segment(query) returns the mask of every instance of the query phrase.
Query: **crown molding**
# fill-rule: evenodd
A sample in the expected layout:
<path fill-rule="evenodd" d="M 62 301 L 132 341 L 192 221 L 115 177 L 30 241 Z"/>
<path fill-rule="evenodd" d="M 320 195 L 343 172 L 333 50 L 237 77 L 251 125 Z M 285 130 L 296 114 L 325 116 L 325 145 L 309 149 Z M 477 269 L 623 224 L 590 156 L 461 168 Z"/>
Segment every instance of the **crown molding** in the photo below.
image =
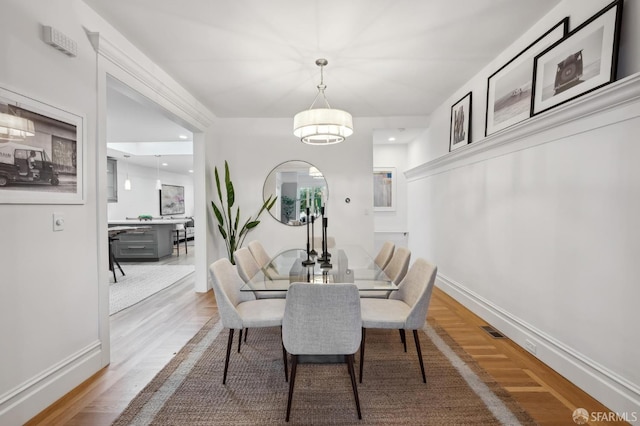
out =
<path fill-rule="evenodd" d="M 103 35 L 84 29 L 96 53 L 114 64 L 148 88 L 161 99 L 174 106 L 180 111 L 198 123 L 203 130 L 208 127 L 214 122 L 215 116 L 203 105 L 155 64 L 141 53 L 135 58 Z M 158 75 L 165 78 L 157 78 Z"/>
<path fill-rule="evenodd" d="M 640 103 L 640 72 L 610 84 L 602 88 L 521 122 L 482 139 L 404 172 L 405 177 L 409 182 L 422 179 L 457 168 L 547 143 L 635 117 L 640 115 L 637 109 L 625 108 L 634 103 Z M 569 125 L 580 120 L 579 125 Z"/>

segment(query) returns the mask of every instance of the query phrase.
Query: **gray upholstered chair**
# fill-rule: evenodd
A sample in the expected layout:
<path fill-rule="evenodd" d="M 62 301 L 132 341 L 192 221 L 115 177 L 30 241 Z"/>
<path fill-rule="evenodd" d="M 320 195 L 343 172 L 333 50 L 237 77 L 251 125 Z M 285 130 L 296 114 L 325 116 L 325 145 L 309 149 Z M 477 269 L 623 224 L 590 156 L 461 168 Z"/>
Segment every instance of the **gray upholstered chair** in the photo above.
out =
<path fill-rule="evenodd" d="M 374 259 L 374 263 L 381 269 L 383 270 L 387 265 L 391 259 L 393 255 L 395 247 L 394 243 L 390 241 L 385 241 L 382 246 L 378 253 Z"/>
<path fill-rule="evenodd" d="M 240 352 L 243 328 L 257 328 L 281 326 L 285 308 L 285 299 L 262 299 L 256 300 L 252 292 L 241 292 L 240 288 L 244 283 L 238 274 L 237 270 L 228 259 L 223 258 L 210 265 L 209 270 L 213 284 L 213 288 L 219 313 L 223 326 L 229 329 L 229 333 L 223 378 L 223 383 L 225 385 L 231 349 L 235 329 L 239 330 L 238 352 Z M 286 356 L 283 345 L 283 359 L 285 366 L 285 378 L 287 378 L 287 371 Z"/>
<path fill-rule="evenodd" d="M 250 251 L 247 247 L 244 247 L 239 249 L 234 252 L 234 258 L 238 273 L 243 281 L 246 283 L 252 278 L 261 270 L 261 266 L 257 263 L 254 257 Z"/>
<path fill-rule="evenodd" d="M 383 270 L 387 276 L 389 278 L 395 283 L 397 284 L 401 282 L 406 274 L 409 267 L 411 257 L 411 253 L 409 249 L 404 247 L 396 247 L 390 260 Z"/>
<path fill-rule="evenodd" d="M 378 254 L 374 259 L 374 263 L 397 285 L 399 284 L 406 274 L 410 260 L 411 252 L 406 248 L 400 247 L 396 250 L 395 246 L 392 242 L 387 241 L 383 245 Z M 381 298 L 385 299 L 389 297 L 390 291 L 364 291 L 361 296 L 364 298 Z"/>
<path fill-rule="evenodd" d="M 361 299 L 362 319 L 362 340 L 360 358 L 360 382 L 362 382 L 364 357 L 365 353 L 366 328 L 372 328 L 407 330 L 412 330 L 419 360 L 423 380 L 426 384 L 426 379 L 418 334 L 418 330 L 423 328 L 426 321 L 427 312 L 438 268 L 420 257 L 414 263 L 399 286 L 398 290 L 391 293 L 388 299 L 379 299 L 373 298 Z M 405 342 L 404 333 L 401 333 Z"/>
<path fill-rule="evenodd" d="M 277 281 L 283 279 L 285 279 L 288 284 L 289 280 L 289 277 L 274 276 L 277 272 L 275 268 L 263 269 L 247 246 L 234 251 L 234 257 L 239 275 L 246 284 L 257 274 L 262 270 L 272 281 Z M 254 293 L 256 297 L 260 299 L 267 298 L 277 298 L 284 299 L 286 296 L 286 291 L 255 291 Z"/>
<path fill-rule="evenodd" d="M 285 421 L 289 420 L 299 355 L 344 355 L 350 375 L 358 416 L 361 420 L 361 414 L 354 369 L 354 355 L 360 345 L 361 337 L 361 314 L 359 294 L 356 284 L 329 284 L 325 285 L 302 283 L 292 283 L 287 294 L 285 311 L 282 328 L 283 343 L 286 350 L 292 356 L 291 378 L 289 384 L 289 394 Z"/>
<path fill-rule="evenodd" d="M 262 244 L 257 240 L 252 240 L 247 246 L 249 250 L 260 267 L 260 268 L 264 268 L 268 266 L 271 260 L 271 256 L 267 253 Z"/>

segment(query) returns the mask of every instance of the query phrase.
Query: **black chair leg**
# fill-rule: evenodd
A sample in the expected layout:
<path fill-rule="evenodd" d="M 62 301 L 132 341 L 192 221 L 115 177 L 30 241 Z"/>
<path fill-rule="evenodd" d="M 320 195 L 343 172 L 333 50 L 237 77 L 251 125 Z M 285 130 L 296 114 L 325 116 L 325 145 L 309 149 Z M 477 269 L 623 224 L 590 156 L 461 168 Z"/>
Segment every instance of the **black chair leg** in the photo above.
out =
<path fill-rule="evenodd" d="M 243 333 L 243 329 L 240 329 L 239 339 L 238 344 L 238 353 L 240 353 L 242 340 Z"/>
<path fill-rule="evenodd" d="M 426 382 L 426 377 L 423 362 L 420 344 L 418 334 L 418 330 L 413 330 L 414 339 L 416 347 L 420 365 L 423 381 L 425 384 Z"/>
<path fill-rule="evenodd" d="M 244 341 L 245 343 L 247 342 L 248 328 L 245 329 Z"/>
<path fill-rule="evenodd" d="M 298 355 L 291 355 L 292 359 L 292 363 L 291 378 L 289 384 L 289 390 L 287 407 L 286 416 L 286 422 L 288 422 L 290 417 L 290 413 L 293 393 L 295 381 L 296 372 L 298 360 Z"/>
<path fill-rule="evenodd" d="M 288 382 L 288 370 L 287 353 L 285 347 L 284 349 L 284 345 L 282 345 L 283 356 L 283 360 L 285 376 L 285 382 Z"/>
<path fill-rule="evenodd" d="M 226 384 L 226 378 L 227 374 L 230 355 L 233 337 L 234 335 L 234 329 L 230 329 L 229 334 L 227 347 L 225 363 L 224 369 L 223 380 L 223 385 Z"/>
<path fill-rule="evenodd" d="M 405 354 L 407 351 L 406 340 L 406 336 L 404 328 L 399 330 L 401 338 L 401 342 L 403 343 L 404 349 Z"/>
<path fill-rule="evenodd" d="M 176 230 L 176 250 L 178 258 L 179 256 L 179 248 L 180 250 L 179 241 L 179 232 L 180 231 Z"/>
<path fill-rule="evenodd" d="M 349 354 L 351 355 L 346 355 L 347 363 L 348 368 L 351 380 L 352 387 L 354 395 L 358 415 L 358 419 L 362 419 L 360 405 L 356 382 L 355 373 L 353 365 L 354 361 L 354 354 Z"/>
<path fill-rule="evenodd" d="M 188 254 L 188 249 L 187 245 L 188 241 L 186 228 L 184 232 L 185 240 L 184 238 L 185 250 L 185 254 Z"/>
<path fill-rule="evenodd" d="M 359 382 L 362 383 L 363 370 L 364 356 L 365 349 L 366 329 L 362 327 L 362 337 L 360 349 L 360 353 Z"/>
<path fill-rule="evenodd" d="M 283 355 L 283 360 L 285 376 L 285 381 L 288 382 L 288 369 L 287 354 L 282 338 L 281 338 L 281 342 Z M 281 337 L 282 337 L 282 327 L 280 327 L 281 333 Z"/>

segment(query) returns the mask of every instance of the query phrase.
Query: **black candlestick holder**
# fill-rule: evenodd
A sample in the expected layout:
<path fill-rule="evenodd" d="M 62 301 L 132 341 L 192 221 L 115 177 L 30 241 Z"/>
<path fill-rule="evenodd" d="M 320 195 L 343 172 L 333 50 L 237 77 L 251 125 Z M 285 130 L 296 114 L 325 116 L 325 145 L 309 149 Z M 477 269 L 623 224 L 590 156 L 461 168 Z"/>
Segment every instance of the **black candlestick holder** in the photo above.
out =
<path fill-rule="evenodd" d="M 306 247 L 307 259 L 302 261 L 302 265 L 304 266 L 308 266 L 316 264 L 314 260 L 310 259 L 310 244 L 309 223 L 310 210 L 308 206 L 306 209 L 306 218 L 307 218 L 306 222 L 307 238 Z"/>
<path fill-rule="evenodd" d="M 317 251 L 315 249 L 315 242 L 314 231 L 315 227 L 314 225 L 315 219 L 315 215 L 311 215 L 311 249 L 310 253 L 309 253 L 311 257 L 314 257 L 318 255 Z"/>
<path fill-rule="evenodd" d="M 328 251 L 327 242 L 327 233 L 328 219 L 324 217 L 322 218 L 323 224 L 323 248 L 321 268 L 328 269 L 332 267 L 330 260 L 331 255 Z"/>

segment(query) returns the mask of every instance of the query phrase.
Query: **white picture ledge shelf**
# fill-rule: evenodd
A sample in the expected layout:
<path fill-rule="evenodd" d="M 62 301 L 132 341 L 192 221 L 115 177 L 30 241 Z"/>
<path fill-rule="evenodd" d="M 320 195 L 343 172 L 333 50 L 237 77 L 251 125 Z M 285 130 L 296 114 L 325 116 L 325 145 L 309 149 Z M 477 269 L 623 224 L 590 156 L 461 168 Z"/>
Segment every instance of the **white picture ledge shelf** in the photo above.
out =
<path fill-rule="evenodd" d="M 627 108 L 635 103 L 640 105 L 640 72 L 615 82 L 572 101 L 547 111 L 454 151 L 404 172 L 406 178 L 409 182 L 422 179 L 457 168 L 554 141 L 639 116 L 638 108 Z M 578 121 L 580 125 L 569 125 Z"/>

